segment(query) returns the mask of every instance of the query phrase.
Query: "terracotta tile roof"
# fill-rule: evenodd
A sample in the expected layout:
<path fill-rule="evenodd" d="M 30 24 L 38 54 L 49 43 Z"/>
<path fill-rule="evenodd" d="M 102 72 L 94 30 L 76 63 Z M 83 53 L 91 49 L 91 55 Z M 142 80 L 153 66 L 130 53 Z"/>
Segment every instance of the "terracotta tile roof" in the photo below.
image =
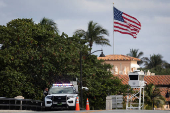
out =
<path fill-rule="evenodd" d="M 128 84 L 129 78 L 129 76 L 127 75 L 113 75 L 115 76 L 122 80 L 123 85 L 124 84 Z"/>
<path fill-rule="evenodd" d="M 166 101 L 170 101 L 170 96 L 168 99 L 167 97 L 166 99 L 167 89 L 169 93 L 170 92 L 170 88 L 164 87 L 159 87 L 161 94 L 166 100 Z"/>
<path fill-rule="evenodd" d="M 99 60 L 104 59 L 102 60 L 107 60 L 120 61 L 140 61 L 140 59 L 134 57 L 123 55 L 107 55 L 104 57 L 100 57 L 96 58 Z"/>
<path fill-rule="evenodd" d="M 147 83 L 148 84 L 153 83 L 155 85 L 170 85 L 170 75 L 156 75 L 154 76 L 145 76 L 144 79 Z"/>
<path fill-rule="evenodd" d="M 147 75 L 143 77 L 145 78 L 144 79 L 147 83 L 148 84 L 153 83 L 155 85 L 170 85 L 170 75 L 157 75 L 151 76 L 153 75 L 149 76 Z M 128 75 L 113 75 L 119 77 L 121 80 L 122 78 L 122 83 L 124 84 L 128 84 L 129 79 Z"/>
<path fill-rule="evenodd" d="M 160 86 L 161 85 L 161 87 L 159 87 L 159 88 L 161 92 L 161 94 L 164 98 L 165 96 L 167 92 L 167 89 L 170 93 L 170 88 L 167 87 L 168 85 L 170 87 L 170 75 L 158 75 L 150 76 L 146 75 L 145 77 L 144 75 L 144 80 L 148 83 L 146 84 L 154 83 L 152 84 Z M 128 84 L 129 79 L 128 75 L 113 75 L 116 76 L 120 79 L 121 79 L 123 84 Z M 167 100 L 165 101 L 170 101 L 170 96 L 169 98 L 165 98 Z M 163 87 L 164 85 L 165 87 Z"/>

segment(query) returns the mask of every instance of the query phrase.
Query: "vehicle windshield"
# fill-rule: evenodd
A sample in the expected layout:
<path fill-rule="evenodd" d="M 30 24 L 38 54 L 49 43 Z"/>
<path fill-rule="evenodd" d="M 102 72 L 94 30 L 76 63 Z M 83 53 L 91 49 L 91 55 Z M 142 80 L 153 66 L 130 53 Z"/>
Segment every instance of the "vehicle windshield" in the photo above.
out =
<path fill-rule="evenodd" d="M 72 87 L 54 87 L 49 90 L 49 94 L 74 94 L 74 91 Z"/>

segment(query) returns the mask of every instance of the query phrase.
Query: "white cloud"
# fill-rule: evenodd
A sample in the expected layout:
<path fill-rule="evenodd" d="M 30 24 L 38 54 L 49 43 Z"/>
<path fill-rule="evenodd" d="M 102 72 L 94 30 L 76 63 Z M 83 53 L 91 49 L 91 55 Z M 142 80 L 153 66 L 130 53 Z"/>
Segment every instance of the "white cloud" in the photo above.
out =
<path fill-rule="evenodd" d="M 8 5 L 6 4 L 2 1 L 0 1 L 0 8 L 6 7 Z"/>
<path fill-rule="evenodd" d="M 155 17 L 154 18 L 154 19 L 156 23 L 165 24 L 167 24 L 165 25 L 170 24 L 170 17 L 166 17 L 159 16 Z M 166 26 L 168 27 L 170 26 Z"/>
<path fill-rule="evenodd" d="M 78 30 L 76 29 L 81 29 L 86 30 L 87 28 L 87 27 L 88 21 L 87 21 L 83 19 L 79 20 L 75 19 L 74 20 L 70 19 L 58 19 L 54 21 L 57 23 L 57 26 L 61 35 L 62 32 L 65 32 L 68 36 L 72 36 L 74 31 Z M 83 24 L 86 23 L 87 23 L 87 24 Z"/>
<path fill-rule="evenodd" d="M 134 11 L 143 10 L 147 11 L 148 9 L 148 11 L 153 10 L 153 11 L 156 10 L 165 10 L 170 9 L 170 3 L 169 1 L 165 1 L 165 0 L 164 1 L 160 0 L 115 0 L 114 6 L 118 7 L 117 8 L 119 7 L 123 9 L 134 10 Z"/>
<path fill-rule="evenodd" d="M 99 1 L 87 0 L 80 0 L 82 1 L 78 0 L 77 0 L 78 4 L 77 3 L 75 4 L 79 5 L 79 9 L 80 8 L 87 11 L 88 12 L 96 12 L 94 13 L 99 12 L 97 13 L 101 12 L 99 13 L 104 12 L 111 10 L 110 9 L 109 5 L 108 7 L 108 2 L 104 1 L 103 3 L 103 1 Z M 112 6 L 111 2 L 110 5 L 111 6 Z"/>

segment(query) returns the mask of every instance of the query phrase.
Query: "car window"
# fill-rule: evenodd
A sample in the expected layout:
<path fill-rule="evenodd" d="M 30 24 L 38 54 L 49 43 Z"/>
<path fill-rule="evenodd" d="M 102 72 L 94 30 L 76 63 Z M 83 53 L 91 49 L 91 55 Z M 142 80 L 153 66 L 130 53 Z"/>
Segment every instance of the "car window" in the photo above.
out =
<path fill-rule="evenodd" d="M 73 94 L 74 92 L 73 88 L 71 87 L 53 87 L 49 90 L 49 94 Z"/>

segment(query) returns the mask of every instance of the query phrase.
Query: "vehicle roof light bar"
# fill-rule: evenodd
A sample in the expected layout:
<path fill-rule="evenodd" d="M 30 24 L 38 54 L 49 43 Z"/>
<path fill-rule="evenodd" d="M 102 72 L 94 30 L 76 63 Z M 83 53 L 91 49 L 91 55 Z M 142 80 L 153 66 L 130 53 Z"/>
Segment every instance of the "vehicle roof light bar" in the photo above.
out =
<path fill-rule="evenodd" d="M 53 84 L 53 87 L 73 87 L 73 84 Z"/>

